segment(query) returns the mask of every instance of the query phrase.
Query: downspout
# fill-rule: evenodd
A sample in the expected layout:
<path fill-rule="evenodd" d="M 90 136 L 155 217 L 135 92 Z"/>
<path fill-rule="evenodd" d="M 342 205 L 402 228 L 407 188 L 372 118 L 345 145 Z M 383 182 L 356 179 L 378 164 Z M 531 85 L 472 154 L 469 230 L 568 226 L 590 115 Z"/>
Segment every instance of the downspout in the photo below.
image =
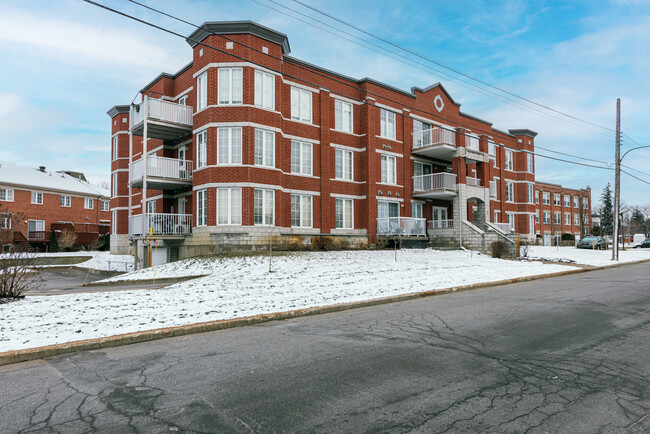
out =
<path fill-rule="evenodd" d="M 462 202 L 462 191 L 460 181 L 458 184 L 458 202 L 459 202 L 458 206 L 459 210 L 458 209 L 459 221 L 459 245 L 461 249 L 463 248 L 462 229 L 462 210 L 463 208 L 461 204 Z"/>

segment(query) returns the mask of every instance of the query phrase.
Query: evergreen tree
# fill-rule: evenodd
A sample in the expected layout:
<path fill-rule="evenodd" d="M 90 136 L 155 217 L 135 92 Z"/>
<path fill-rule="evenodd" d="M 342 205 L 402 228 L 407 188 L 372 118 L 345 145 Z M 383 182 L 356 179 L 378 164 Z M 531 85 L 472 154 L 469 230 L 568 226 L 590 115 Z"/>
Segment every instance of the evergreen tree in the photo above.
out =
<path fill-rule="evenodd" d="M 57 237 L 56 231 L 53 230 L 51 233 L 49 243 L 49 251 L 52 252 L 59 252 L 58 238 Z"/>
<path fill-rule="evenodd" d="M 644 215 L 638 207 L 635 207 L 632 212 L 630 224 L 630 228 L 633 233 L 646 233 L 646 220 Z"/>
<path fill-rule="evenodd" d="M 603 234 L 613 235 L 613 219 L 614 221 L 613 208 L 612 193 L 609 182 L 604 188 L 601 197 L 602 208 L 601 215 L 601 229 Z"/>

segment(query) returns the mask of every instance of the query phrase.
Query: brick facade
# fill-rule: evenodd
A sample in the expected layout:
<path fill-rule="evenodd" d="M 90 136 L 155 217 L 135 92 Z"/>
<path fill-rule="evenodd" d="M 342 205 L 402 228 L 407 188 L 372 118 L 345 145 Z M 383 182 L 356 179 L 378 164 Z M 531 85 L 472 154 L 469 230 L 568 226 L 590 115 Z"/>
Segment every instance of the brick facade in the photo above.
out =
<path fill-rule="evenodd" d="M 566 234 L 574 235 L 577 240 L 590 233 L 592 225 L 591 218 L 591 191 L 589 187 L 582 189 L 569 189 L 556 184 L 537 182 L 535 187 L 536 217 L 539 224 L 536 230 L 537 237 L 543 240 L 545 244 L 549 244 L 549 239 Z"/>

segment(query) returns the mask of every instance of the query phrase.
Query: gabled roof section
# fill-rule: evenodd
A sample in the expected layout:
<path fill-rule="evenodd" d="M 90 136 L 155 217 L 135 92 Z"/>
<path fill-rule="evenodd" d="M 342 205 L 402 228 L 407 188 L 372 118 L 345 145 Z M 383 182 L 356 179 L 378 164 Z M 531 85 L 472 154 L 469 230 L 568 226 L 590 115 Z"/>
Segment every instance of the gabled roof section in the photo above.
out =
<path fill-rule="evenodd" d="M 129 113 L 130 107 L 129 105 L 116 105 L 107 111 L 107 114 L 112 118 L 121 113 Z"/>
<path fill-rule="evenodd" d="M 191 61 L 177 72 L 173 74 L 164 72 L 160 74 L 146 85 L 139 91 L 141 94 L 144 93 L 151 87 L 161 79 L 163 78 L 176 79 L 180 75 L 187 70 L 192 66 L 193 62 Z"/>
<path fill-rule="evenodd" d="M 216 21 L 214 22 L 204 22 L 201 27 L 188 36 L 186 40 L 191 47 L 195 47 L 200 42 L 210 35 L 215 34 L 219 35 L 226 34 L 250 34 L 280 45 L 284 55 L 291 53 L 287 35 L 254 22 L 250 21 Z"/>
<path fill-rule="evenodd" d="M 416 94 L 414 92 L 425 93 L 437 87 L 439 87 L 441 90 L 450 101 L 455 105 L 459 107 L 461 106 L 461 104 L 456 102 L 455 101 L 448 92 L 443 85 L 439 82 L 436 83 L 427 87 L 423 89 L 416 86 L 412 87 L 411 90 L 412 94 Z"/>

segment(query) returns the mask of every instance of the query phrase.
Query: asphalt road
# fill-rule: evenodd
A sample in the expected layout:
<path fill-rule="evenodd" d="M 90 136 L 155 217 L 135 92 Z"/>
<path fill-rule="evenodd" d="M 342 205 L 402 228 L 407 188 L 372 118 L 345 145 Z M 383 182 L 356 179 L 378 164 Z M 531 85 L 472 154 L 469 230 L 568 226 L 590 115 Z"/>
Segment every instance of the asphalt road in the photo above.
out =
<path fill-rule="evenodd" d="M 378 432 L 623 432 L 650 433 L 650 286 L 648 285 L 649 263 L 342 312 L 169 339 L 0 367 L 0 432 L 40 431 L 81 432 Z"/>

